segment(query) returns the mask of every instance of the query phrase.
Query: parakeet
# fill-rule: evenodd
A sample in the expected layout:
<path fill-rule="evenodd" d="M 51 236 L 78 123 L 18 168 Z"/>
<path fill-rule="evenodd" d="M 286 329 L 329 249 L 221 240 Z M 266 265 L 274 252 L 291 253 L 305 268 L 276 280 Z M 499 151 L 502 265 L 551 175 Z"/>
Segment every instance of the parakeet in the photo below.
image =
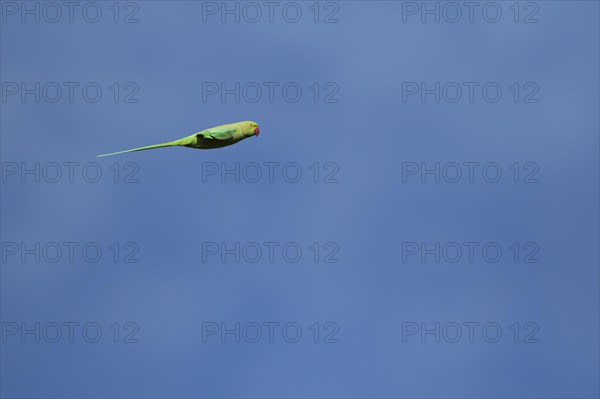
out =
<path fill-rule="evenodd" d="M 165 147 L 178 146 L 183 146 L 198 149 L 210 149 L 223 147 L 231 145 L 252 136 L 259 136 L 260 129 L 257 123 L 250 121 L 244 121 L 242 122 L 222 125 L 207 129 L 175 141 L 111 153 L 96 156 L 101 157 L 124 153 L 139 151 Z"/>

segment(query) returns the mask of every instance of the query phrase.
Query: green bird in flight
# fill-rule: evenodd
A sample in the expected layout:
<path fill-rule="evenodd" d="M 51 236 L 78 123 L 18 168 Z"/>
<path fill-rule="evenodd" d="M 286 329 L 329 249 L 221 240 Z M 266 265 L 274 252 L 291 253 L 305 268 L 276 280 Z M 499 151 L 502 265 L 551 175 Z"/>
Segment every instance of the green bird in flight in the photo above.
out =
<path fill-rule="evenodd" d="M 250 121 L 245 121 L 241 122 L 222 125 L 207 129 L 181 139 L 165 143 L 136 148 L 128 150 L 99 155 L 97 157 L 103 157 L 112 155 L 165 147 L 181 146 L 198 149 L 208 149 L 219 148 L 231 145 L 250 137 L 259 135 L 260 129 L 257 123 Z"/>

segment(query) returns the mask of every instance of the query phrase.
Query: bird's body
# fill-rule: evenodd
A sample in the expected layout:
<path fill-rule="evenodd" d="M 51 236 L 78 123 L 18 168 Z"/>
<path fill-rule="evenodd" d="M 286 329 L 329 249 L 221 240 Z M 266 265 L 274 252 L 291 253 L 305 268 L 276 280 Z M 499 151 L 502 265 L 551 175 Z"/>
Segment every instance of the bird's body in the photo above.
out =
<path fill-rule="evenodd" d="M 249 121 L 235 123 L 222 125 L 201 131 L 181 139 L 165 143 L 147 146 L 108 154 L 98 155 L 100 157 L 118 154 L 166 147 L 181 146 L 198 149 L 211 149 L 225 147 L 236 143 L 252 136 L 258 136 L 260 130 L 257 123 Z"/>

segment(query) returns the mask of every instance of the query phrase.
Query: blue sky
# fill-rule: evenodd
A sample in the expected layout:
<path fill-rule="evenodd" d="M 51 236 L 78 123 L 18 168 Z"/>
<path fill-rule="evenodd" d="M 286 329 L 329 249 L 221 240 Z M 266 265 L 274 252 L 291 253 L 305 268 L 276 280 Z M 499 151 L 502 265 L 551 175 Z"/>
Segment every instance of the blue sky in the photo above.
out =
<path fill-rule="evenodd" d="M 239 10 L 239 22 L 220 2 L 156 1 L 83 3 L 71 12 L 38 3 L 1 2 L 1 188 L 1 395 L 9 397 L 591 397 L 599 396 L 598 114 L 599 60 L 598 3 L 556 1 L 479 3 L 472 11 L 460 5 L 461 18 L 448 3 L 427 2 L 428 10 L 439 10 L 439 24 L 420 2 L 362 1 L 275 3 L 270 20 L 268 5 L 227 2 L 228 10 Z M 173 140 L 214 125 L 252 119 L 261 125 L 261 136 L 213 152 L 174 148 L 96 159 L 98 154 Z"/>

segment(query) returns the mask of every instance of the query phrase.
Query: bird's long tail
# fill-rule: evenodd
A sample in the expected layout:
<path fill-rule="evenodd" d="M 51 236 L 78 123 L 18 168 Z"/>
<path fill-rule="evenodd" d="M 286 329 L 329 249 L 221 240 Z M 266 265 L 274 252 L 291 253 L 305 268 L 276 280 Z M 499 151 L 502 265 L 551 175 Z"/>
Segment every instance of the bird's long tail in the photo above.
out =
<path fill-rule="evenodd" d="M 164 143 L 153 145 L 142 147 L 132 149 L 116 152 L 105 154 L 99 155 L 96 157 L 103 157 L 108 156 L 125 153 L 140 151 L 148 150 L 158 148 L 168 147 L 173 146 L 177 146 L 182 145 L 177 141 L 171 141 L 173 142 Z"/>

